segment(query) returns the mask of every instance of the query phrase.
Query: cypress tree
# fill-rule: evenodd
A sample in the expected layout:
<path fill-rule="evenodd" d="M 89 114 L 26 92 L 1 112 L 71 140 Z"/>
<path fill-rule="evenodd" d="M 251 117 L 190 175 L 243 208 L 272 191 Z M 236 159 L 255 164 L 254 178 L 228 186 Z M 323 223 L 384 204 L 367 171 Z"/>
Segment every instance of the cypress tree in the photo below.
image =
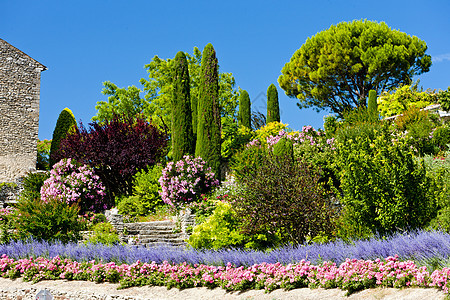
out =
<path fill-rule="evenodd" d="M 267 94 L 267 119 L 266 123 L 274 122 L 275 121 L 280 122 L 279 104 L 278 97 L 278 93 L 276 88 L 274 84 L 272 84 L 268 87 Z"/>
<path fill-rule="evenodd" d="M 198 100 L 198 112 L 197 132 L 196 149 L 195 154 L 207 162 L 207 166 L 211 167 L 217 178 L 220 178 L 221 143 L 221 135 L 220 131 L 221 125 L 221 121 L 219 101 L 219 90 L 218 61 L 216 57 L 216 53 L 212 45 L 208 44 L 204 48 L 202 56 L 200 80 Z"/>
<path fill-rule="evenodd" d="M 371 90 L 369 91 L 368 108 L 368 112 L 371 118 L 378 119 L 378 115 L 377 100 L 377 95 L 375 90 Z"/>
<path fill-rule="evenodd" d="M 66 107 L 60 114 L 57 121 L 55 128 L 53 132 L 52 140 L 50 148 L 49 166 L 50 170 L 55 163 L 56 163 L 55 158 L 59 149 L 62 138 L 63 140 L 71 130 L 76 130 L 77 128 L 76 120 L 71 110 Z"/>
<path fill-rule="evenodd" d="M 195 151 L 195 143 L 192 125 L 192 116 L 190 94 L 190 81 L 188 67 L 188 63 L 185 54 L 180 50 L 176 55 L 172 65 L 173 71 L 172 107 L 172 133 L 171 137 L 172 141 L 172 156 L 174 161 L 177 161 L 183 158 L 185 154 L 193 155 Z"/>
<path fill-rule="evenodd" d="M 246 127 L 251 128 L 251 105 L 249 95 L 247 91 L 243 90 L 242 91 L 239 98 L 239 110 L 238 121 L 239 125 L 246 126 Z"/>

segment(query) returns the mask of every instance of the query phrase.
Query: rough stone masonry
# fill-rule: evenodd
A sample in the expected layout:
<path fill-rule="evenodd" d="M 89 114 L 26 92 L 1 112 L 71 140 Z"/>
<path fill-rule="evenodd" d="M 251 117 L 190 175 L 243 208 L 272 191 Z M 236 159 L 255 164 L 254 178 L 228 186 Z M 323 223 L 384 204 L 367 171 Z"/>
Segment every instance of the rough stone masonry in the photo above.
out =
<path fill-rule="evenodd" d="M 40 82 L 41 72 L 48 68 L 0 38 L 0 182 L 16 182 L 20 177 L 24 176 L 27 172 L 35 170 L 36 165 L 39 118 L 40 88 Z"/>

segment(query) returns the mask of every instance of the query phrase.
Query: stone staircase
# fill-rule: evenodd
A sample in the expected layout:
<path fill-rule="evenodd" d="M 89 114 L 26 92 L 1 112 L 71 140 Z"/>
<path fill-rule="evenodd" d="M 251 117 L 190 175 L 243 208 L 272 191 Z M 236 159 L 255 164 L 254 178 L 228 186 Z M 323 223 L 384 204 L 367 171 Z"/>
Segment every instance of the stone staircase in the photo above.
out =
<path fill-rule="evenodd" d="M 148 247 L 159 246 L 186 246 L 185 240 L 189 237 L 186 233 L 181 231 L 181 229 L 175 222 L 168 220 L 165 221 L 144 222 L 136 223 L 123 223 L 123 233 L 121 236 L 121 240 L 126 243 L 134 245 L 144 245 Z"/>
<path fill-rule="evenodd" d="M 109 222 L 112 224 L 119 234 L 121 241 L 130 245 L 151 247 L 158 246 L 187 246 L 186 240 L 189 238 L 188 227 L 195 225 L 195 216 L 188 211 L 180 214 L 175 220 L 170 220 L 147 222 L 127 223 L 123 223 L 123 216 L 116 211 L 107 211 L 106 216 Z"/>

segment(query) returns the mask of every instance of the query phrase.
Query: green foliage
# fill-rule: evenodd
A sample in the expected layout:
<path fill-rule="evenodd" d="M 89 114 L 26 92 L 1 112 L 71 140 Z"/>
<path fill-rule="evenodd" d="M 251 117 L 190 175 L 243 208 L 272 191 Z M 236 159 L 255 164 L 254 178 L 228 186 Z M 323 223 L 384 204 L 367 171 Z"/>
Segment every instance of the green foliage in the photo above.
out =
<path fill-rule="evenodd" d="M 267 94 L 267 121 L 266 119 L 267 124 L 276 121 L 276 122 L 280 122 L 280 115 L 279 108 L 278 93 L 276 88 L 274 84 L 272 84 L 268 87 Z"/>
<path fill-rule="evenodd" d="M 243 90 L 242 90 L 239 97 L 239 108 L 238 123 L 240 126 L 244 126 L 248 128 L 251 128 L 251 104 L 249 95 L 247 91 Z"/>
<path fill-rule="evenodd" d="M 246 145 L 242 151 L 236 153 L 232 158 L 230 162 L 230 167 L 233 173 L 236 178 L 240 178 L 244 176 L 248 170 L 248 167 L 258 166 L 264 163 L 267 153 L 267 149 L 258 145 L 253 146 L 251 145 Z"/>
<path fill-rule="evenodd" d="M 411 107 L 405 111 L 401 116 L 397 117 L 395 121 L 396 129 L 406 134 L 407 143 L 411 146 L 417 151 L 419 155 L 435 153 L 436 151 L 435 147 L 431 138 L 432 132 L 433 129 L 436 125 L 430 117 L 430 113 L 428 111 L 422 110 L 416 107 Z"/>
<path fill-rule="evenodd" d="M 447 112 L 450 111 L 450 86 L 444 91 L 440 90 L 437 95 L 438 102 L 441 106 L 442 110 L 447 111 Z"/>
<path fill-rule="evenodd" d="M 53 134 L 50 150 L 50 154 L 49 169 L 58 161 L 55 157 L 59 149 L 61 141 L 66 137 L 69 132 L 77 130 L 76 120 L 71 110 L 66 107 L 60 114 L 57 121 Z"/>
<path fill-rule="evenodd" d="M 40 190 L 46 179 L 47 179 L 51 176 L 49 172 L 39 172 L 35 173 L 28 173 L 23 179 L 23 191 L 21 192 L 21 196 L 30 199 L 40 199 L 41 197 Z"/>
<path fill-rule="evenodd" d="M 328 115 L 324 117 L 324 124 L 323 124 L 326 136 L 329 138 L 330 138 L 334 137 L 336 133 L 339 126 L 339 121 L 337 117 L 333 115 Z"/>
<path fill-rule="evenodd" d="M 212 45 L 208 44 L 204 48 L 201 66 L 201 71 L 198 102 L 198 112 L 197 135 L 195 156 L 200 157 L 207 162 L 207 166 L 211 168 L 217 178 L 220 178 L 221 143 L 221 121 L 219 97 L 218 70 L 218 61 L 216 57 L 216 53 Z"/>
<path fill-rule="evenodd" d="M 171 137 L 172 143 L 172 159 L 175 161 L 182 159 L 184 155 L 193 155 L 195 152 L 195 142 L 192 125 L 192 116 L 190 94 L 190 83 L 188 65 L 185 54 L 181 51 L 177 53 L 172 64 L 173 71 L 172 106 L 172 133 Z"/>
<path fill-rule="evenodd" d="M 355 21 L 338 23 L 308 39 L 294 54 L 289 62 L 285 64 L 278 79 L 278 83 L 288 96 L 299 99 L 298 106 L 302 108 L 314 107 L 318 110 L 329 108 L 332 112 L 342 116 L 342 112 L 357 106 L 366 106 L 367 93 L 372 89 L 378 94 L 396 87 L 400 84 L 409 84 L 413 76 L 429 71 L 431 64 L 431 57 L 425 53 L 427 49 L 426 43 L 416 37 L 390 28 L 383 22 L 379 23 L 365 20 L 355 20 Z"/>
<path fill-rule="evenodd" d="M 79 207 L 75 204 L 70 205 L 57 199 L 51 199 L 46 203 L 39 199 L 24 197 L 20 197 L 17 206 L 17 215 L 14 227 L 17 231 L 17 234 L 20 239 L 25 239 L 31 237 L 35 239 L 42 240 L 53 241 L 58 240 L 64 243 L 80 239 L 80 232 L 83 228 L 83 223 L 79 221 L 78 215 L 79 211 Z"/>
<path fill-rule="evenodd" d="M 380 129 L 371 128 L 371 131 L 362 130 L 361 134 L 345 140 L 339 140 L 336 161 L 338 168 L 342 194 L 340 201 L 351 213 L 349 217 L 355 223 L 367 228 L 374 233 L 378 232 L 382 234 L 398 230 L 424 227 L 436 215 L 435 200 L 436 194 L 432 188 L 432 182 L 426 174 L 425 167 L 415 161 L 408 145 L 402 141 L 393 141 L 387 123 Z"/>
<path fill-rule="evenodd" d="M 418 85 L 418 81 L 414 85 L 405 85 L 401 86 L 395 90 L 391 93 L 386 91 L 382 92 L 378 100 L 378 105 L 380 112 L 381 116 L 386 117 L 402 114 L 405 111 L 413 107 L 420 109 L 424 108 L 429 105 L 436 103 L 437 99 L 436 94 L 431 91 L 425 91 L 419 90 Z"/>
<path fill-rule="evenodd" d="M 91 119 L 100 124 L 104 124 L 106 121 L 111 120 L 118 115 L 124 116 L 128 118 L 133 118 L 137 115 L 141 115 L 149 104 L 145 99 L 140 98 L 140 94 L 141 90 L 135 86 L 130 86 L 127 88 L 120 88 L 110 81 L 103 82 L 103 87 L 102 94 L 108 96 L 108 101 L 98 101 L 95 107 L 97 114 Z"/>
<path fill-rule="evenodd" d="M 369 115 L 373 118 L 378 118 L 379 116 L 377 104 L 377 95 L 375 90 L 370 90 L 369 92 L 368 107 L 368 111 Z"/>
<path fill-rule="evenodd" d="M 38 140 L 37 147 L 37 156 L 36 169 L 39 170 L 50 170 L 49 162 L 50 154 L 51 140 L 45 140 L 47 139 L 43 140 Z"/>
<path fill-rule="evenodd" d="M 97 244 L 102 243 L 100 244 L 111 245 L 117 244 L 120 242 L 119 237 L 115 228 L 109 223 L 104 222 L 106 223 L 101 222 L 103 223 L 98 223 L 96 224 L 92 227 L 93 235 L 88 238 L 87 243 Z"/>
<path fill-rule="evenodd" d="M 122 199 L 118 204 L 118 209 L 121 214 L 133 216 L 145 216 L 155 211 L 160 206 L 164 204 L 159 193 L 161 189 L 158 179 L 161 177 L 163 167 L 158 165 L 146 169 L 142 169 L 133 176 L 133 195 Z"/>
<path fill-rule="evenodd" d="M 435 146 L 439 147 L 440 150 L 448 150 L 450 142 L 450 127 L 449 125 L 446 125 L 442 126 L 436 127 L 432 134 L 433 135 L 432 142 Z"/>
<path fill-rule="evenodd" d="M 294 150 L 292 141 L 285 137 L 282 137 L 273 147 L 273 154 L 280 157 L 287 158 L 293 161 L 294 157 Z"/>
<path fill-rule="evenodd" d="M 330 200 L 330 196 L 319 182 L 320 174 L 316 169 L 303 162 L 293 162 L 269 153 L 263 163 L 259 165 L 250 165 L 244 171 L 238 181 L 242 186 L 242 192 L 231 199 L 240 221 L 242 230 L 247 234 L 254 235 L 262 232 L 275 233 L 281 237 L 284 243 L 301 244 L 305 241 L 307 237 L 312 238 L 328 234 L 333 227 L 332 221 L 334 214 L 334 210 Z"/>
<path fill-rule="evenodd" d="M 222 118 L 222 123 L 221 138 L 222 136 L 221 153 L 223 159 L 228 159 L 238 151 L 239 151 L 250 141 L 252 137 L 252 133 L 250 128 L 242 125 L 240 126 L 235 122 L 233 122 L 226 118 Z"/>
<path fill-rule="evenodd" d="M 269 137 L 278 135 L 281 130 L 288 131 L 292 131 L 287 126 L 289 125 L 275 121 L 273 122 L 267 123 L 266 125 L 255 131 L 254 139 L 258 140 L 262 145 L 266 145 L 267 143 L 267 138 Z"/>
<path fill-rule="evenodd" d="M 439 195 L 437 198 L 438 199 L 437 204 L 438 213 L 436 218 L 430 223 L 433 228 L 444 230 L 450 233 L 450 151 L 445 151 L 442 156 L 433 157 L 432 155 L 425 155 L 423 159 L 427 172 L 433 179 L 436 182 L 437 186 L 436 190 Z"/>
<path fill-rule="evenodd" d="M 209 217 L 201 224 L 195 227 L 192 234 L 189 238 L 188 243 L 191 247 L 199 249 L 216 249 L 235 247 L 242 247 L 256 249 L 264 249 L 269 245 L 273 245 L 279 243 L 279 239 L 276 235 L 258 233 L 260 234 L 251 236 L 241 233 L 239 228 L 240 222 L 229 203 L 218 201 L 213 214 Z"/>

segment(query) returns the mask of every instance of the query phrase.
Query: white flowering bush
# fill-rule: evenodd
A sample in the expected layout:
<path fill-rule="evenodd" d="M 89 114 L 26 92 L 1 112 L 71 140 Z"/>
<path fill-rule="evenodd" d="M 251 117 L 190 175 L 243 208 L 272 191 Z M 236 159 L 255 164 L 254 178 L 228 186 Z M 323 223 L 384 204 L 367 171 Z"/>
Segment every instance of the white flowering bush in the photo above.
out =
<path fill-rule="evenodd" d="M 63 159 L 53 166 L 53 168 L 50 172 L 50 177 L 46 180 L 41 188 L 41 197 L 42 201 L 47 202 L 53 199 L 66 202 L 67 204 L 78 203 L 80 207 L 81 212 L 92 211 L 97 212 L 108 208 L 106 204 L 105 192 L 105 188 L 101 182 L 99 176 L 95 175 L 94 171 L 90 166 L 81 164 L 69 158 Z"/>
<path fill-rule="evenodd" d="M 161 190 L 160 194 L 164 202 L 174 207 L 178 208 L 185 207 L 199 199 L 201 195 L 207 193 L 219 184 L 219 180 L 215 179 L 214 174 L 209 167 L 205 167 L 206 163 L 203 159 L 199 157 L 196 158 L 186 155 L 182 159 L 175 163 L 173 162 L 169 162 L 162 172 L 162 176 L 158 179 L 161 186 Z"/>

